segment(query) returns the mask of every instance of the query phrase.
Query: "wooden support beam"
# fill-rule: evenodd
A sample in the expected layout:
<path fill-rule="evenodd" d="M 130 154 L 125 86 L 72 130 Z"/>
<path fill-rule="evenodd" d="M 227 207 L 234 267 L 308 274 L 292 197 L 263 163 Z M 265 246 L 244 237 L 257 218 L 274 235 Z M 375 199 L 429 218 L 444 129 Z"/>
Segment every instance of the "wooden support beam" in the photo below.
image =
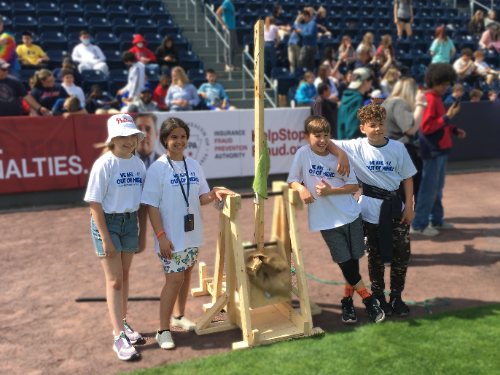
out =
<path fill-rule="evenodd" d="M 222 287 L 224 267 L 225 255 L 225 232 L 226 228 L 225 224 L 226 218 L 222 213 L 219 213 L 219 229 L 217 242 L 216 253 L 216 257 L 214 275 L 214 292 L 212 296 L 212 303 L 215 303 L 222 294 Z"/>
<path fill-rule="evenodd" d="M 229 294 L 226 292 L 214 303 L 210 310 L 205 313 L 195 326 L 196 330 L 201 330 L 207 327 L 229 301 Z"/>
<path fill-rule="evenodd" d="M 194 298 L 195 297 L 201 296 L 209 294 L 207 287 L 207 283 L 205 282 L 207 278 L 206 276 L 207 274 L 206 265 L 204 262 L 200 262 L 198 268 L 199 266 L 198 274 L 199 272 L 199 287 L 197 288 L 192 288 L 191 290 L 191 294 Z"/>
<path fill-rule="evenodd" d="M 221 332 L 238 328 L 236 324 L 230 324 L 226 321 L 221 321 L 223 322 L 213 322 L 209 324 L 206 328 L 199 330 L 198 331 L 195 327 L 196 334 L 201 335 L 208 334 Z"/>

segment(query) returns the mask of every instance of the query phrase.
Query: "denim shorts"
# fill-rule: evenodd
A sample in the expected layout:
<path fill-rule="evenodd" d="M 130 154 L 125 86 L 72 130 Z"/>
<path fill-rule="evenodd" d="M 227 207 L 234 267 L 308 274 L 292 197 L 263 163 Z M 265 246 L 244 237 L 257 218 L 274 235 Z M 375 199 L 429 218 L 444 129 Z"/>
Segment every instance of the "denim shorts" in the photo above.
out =
<path fill-rule="evenodd" d="M 107 227 L 113 244 L 117 253 L 123 252 L 130 253 L 136 253 L 139 249 L 137 212 L 131 212 L 133 213 L 113 214 L 108 214 L 104 213 Z M 105 257 L 105 253 L 103 247 L 103 241 L 96 225 L 92 217 L 91 218 L 91 231 L 96 252 L 98 257 Z"/>

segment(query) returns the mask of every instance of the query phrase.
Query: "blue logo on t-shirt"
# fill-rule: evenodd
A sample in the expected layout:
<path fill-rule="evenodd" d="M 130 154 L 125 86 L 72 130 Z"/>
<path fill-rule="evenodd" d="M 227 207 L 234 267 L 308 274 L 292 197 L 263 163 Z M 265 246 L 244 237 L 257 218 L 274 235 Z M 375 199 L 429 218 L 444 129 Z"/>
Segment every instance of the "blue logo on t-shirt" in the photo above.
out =
<path fill-rule="evenodd" d="M 116 182 L 119 187 L 132 186 L 141 185 L 142 183 L 142 178 L 140 177 L 134 177 L 134 172 L 127 172 L 125 173 L 120 173 L 120 178 L 116 180 Z M 140 172 L 137 172 L 137 175 L 140 176 Z"/>
<path fill-rule="evenodd" d="M 335 174 L 332 170 L 332 169 L 328 167 L 324 167 L 320 165 L 312 165 L 312 167 L 309 171 L 310 176 L 314 176 L 319 177 L 323 176 L 328 179 L 334 178 Z"/>
<path fill-rule="evenodd" d="M 375 160 L 373 161 L 369 161 L 369 165 L 365 166 L 371 171 L 376 172 L 390 172 L 394 171 L 394 167 L 392 165 L 392 161 L 386 161 L 384 166 L 384 161 L 379 161 Z"/>

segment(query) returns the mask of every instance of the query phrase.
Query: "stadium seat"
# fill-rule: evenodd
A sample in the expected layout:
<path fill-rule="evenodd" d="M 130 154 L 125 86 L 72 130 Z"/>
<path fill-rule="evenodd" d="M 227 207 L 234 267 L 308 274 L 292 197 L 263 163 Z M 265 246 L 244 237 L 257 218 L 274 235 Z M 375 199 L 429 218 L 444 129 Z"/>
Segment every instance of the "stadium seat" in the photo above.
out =
<path fill-rule="evenodd" d="M 73 48 L 77 45 L 81 43 L 80 38 L 80 32 L 78 31 L 73 31 L 67 34 L 68 44 L 68 49 L 69 51 L 73 51 Z M 95 42 L 94 41 L 91 35 L 91 43 Z"/>
<path fill-rule="evenodd" d="M 19 31 L 14 34 L 14 37 L 17 45 L 22 44 L 23 44 L 22 39 L 22 31 Z M 40 43 L 40 39 L 37 33 L 32 33 L 33 38 L 33 42 L 34 44 L 38 44 Z"/>
<path fill-rule="evenodd" d="M 163 2 L 160 0 L 148 0 L 144 1 L 144 6 L 148 9 L 153 6 L 162 6 Z"/>
<path fill-rule="evenodd" d="M 124 7 L 120 5 L 109 5 L 106 9 L 107 17 L 110 22 L 113 22 L 114 19 L 119 18 L 127 18 L 128 13 Z"/>
<path fill-rule="evenodd" d="M 164 35 L 178 34 L 180 33 L 180 29 L 176 23 L 174 22 L 175 21 L 162 19 L 158 21 L 159 34 Z"/>
<path fill-rule="evenodd" d="M 197 55 L 191 51 L 180 50 L 178 51 L 179 55 L 180 64 L 186 71 L 190 69 L 201 69 L 203 68 L 203 64 L 199 59 Z"/>
<path fill-rule="evenodd" d="M 13 17 L 20 16 L 27 16 L 34 17 L 36 16 L 36 12 L 35 7 L 31 4 L 27 2 L 13 2 L 11 6 L 11 12 Z"/>
<path fill-rule="evenodd" d="M 89 21 L 89 30 L 92 35 L 95 35 L 100 32 L 107 33 L 113 33 L 113 28 L 110 22 L 105 18 L 91 18 Z"/>
<path fill-rule="evenodd" d="M 68 17 L 64 19 L 64 29 L 65 33 L 69 35 L 70 34 L 74 32 L 79 32 L 83 30 L 87 30 L 88 28 L 88 24 L 86 20 L 82 17 Z"/>
<path fill-rule="evenodd" d="M 303 67 L 295 67 L 294 73 L 293 73 L 295 77 L 295 80 L 297 84 L 301 81 L 304 75 L 308 70 L 307 68 Z"/>
<path fill-rule="evenodd" d="M 120 46 L 120 40 L 112 33 L 97 33 L 95 36 L 95 42 L 103 51 L 106 50 L 110 50 L 114 51 L 119 50 Z"/>
<path fill-rule="evenodd" d="M 121 54 L 119 50 L 103 50 L 103 52 L 106 57 L 106 62 L 110 70 L 117 69 L 122 69 L 120 70 L 126 69 L 126 67 L 121 60 Z"/>
<path fill-rule="evenodd" d="M 147 42 L 147 48 L 154 52 L 155 52 L 157 48 L 162 44 L 163 38 L 161 35 L 154 33 L 145 33 L 147 34 L 142 34 L 144 38 Z"/>
<path fill-rule="evenodd" d="M 59 17 L 60 15 L 60 10 L 56 3 L 44 2 L 40 3 L 38 3 L 35 8 L 36 10 L 36 17 L 39 18 L 45 16 Z M 1 8 L 0 11 L 1 13 Z"/>
<path fill-rule="evenodd" d="M 8 2 L 2 1 L 4 2 L 0 2 L 0 14 L 3 16 L 10 18 L 12 17 L 11 8 Z"/>
<path fill-rule="evenodd" d="M 83 10 L 80 6 L 80 5 L 72 3 L 65 3 L 60 5 L 61 12 L 61 16 L 64 20 L 65 19 L 69 17 L 75 17 L 84 18 L 84 14 Z"/>
<path fill-rule="evenodd" d="M 158 22 L 161 20 L 171 20 L 172 18 L 172 16 L 168 13 L 164 11 L 163 12 L 155 11 L 154 9 L 157 7 L 152 7 L 153 10 L 151 11 L 150 12 L 152 21 Z"/>
<path fill-rule="evenodd" d="M 43 16 L 45 17 L 40 17 L 38 20 L 38 31 L 40 35 L 45 32 L 53 31 L 56 32 L 60 32 L 64 29 L 64 25 L 62 21 L 59 17 Z"/>
<path fill-rule="evenodd" d="M 113 30 L 114 34 L 118 36 L 119 38 L 122 34 L 126 33 L 130 33 L 134 34 L 135 32 L 135 27 L 132 21 L 127 18 L 114 18 L 112 22 Z"/>
<path fill-rule="evenodd" d="M 95 4 L 88 4 L 83 6 L 85 18 L 86 20 L 90 20 L 92 18 L 105 18 L 107 15 L 105 10 L 101 5 Z"/>
<path fill-rule="evenodd" d="M 112 69 L 114 70 L 110 70 L 108 78 L 109 78 L 109 91 L 113 94 L 111 95 L 115 95 L 118 90 L 122 88 L 127 84 L 128 80 L 128 71 L 125 69 Z"/>
<path fill-rule="evenodd" d="M 47 51 L 47 50 L 52 49 L 65 50 L 68 45 L 68 41 L 66 37 L 63 33 L 59 32 L 51 31 L 41 33 L 41 38 L 43 49 Z"/>
<path fill-rule="evenodd" d="M 128 9 L 129 7 L 134 6 L 139 6 L 139 7 L 143 5 L 143 1 L 141 0 L 124 0 L 123 2 L 123 6 Z"/>
<path fill-rule="evenodd" d="M 139 19 L 149 19 L 151 18 L 151 14 L 145 8 L 141 6 L 133 5 L 128 8 L 129 13 L 131 17 L 134 22 Z"/>
<path fill-rule="evenodd" d="M 63 56 L 72 52 L 69 52 L 65 50 L 59 50 L 51 49 L 46 51 L 47 56 L 50 58 L 49 64 L 49 68 L 52 70 L 56 68 L 61 67 L 63 59 Z"/>
<path fill-rule="evenodd" d="M 183 35 L 175 34 L 169 34 L 174 40 L 174 42 L 178 51 L 186 51 L 190 50 L 190 44 L 187 39 L 182 36 Z"/>
<path fill-rule="evenodd" d="M 288 91 L 291 87 L 295 86 L 295 77 L 287 68 L 275 67 L 271 72 L 271 77 L 273 84 L 277 85 L 278 89 L 278 95 L 287 95 Z"/>
<path fill-rule="evenodd" d="M 188 70 L 187 75 L 190 81 L 195 87 L 199 88 L 202 84 L 207 82 L 205 70 L 201 69 L 192 69 Z"/>
<path fill-rule="evenodd" d="M 158 31 L 158 27 L 155 22 L 150 19 L 137 19 L 135 22 L 136 32 L 142 35 L 147 34 L 145 33 L 156 34 Z"/>
<path fill-rule="evenodd" d="M 33 32 L 38 33 L 38 27 L 37 22 L 34 17 L 28 16 L 15 16 L 12 22 L 14 31 L 22 31 L 27 30 Z M 6 26 L 5 19 L 4 21 L 4 26 Z"/>
<path fill-rule="evenodd" d="M 80 0 L 80 4 L 82 7 L 86 5 L 92 4 L 97 5 L 101 5 L 101 0 Z"/>
<path fill-rule="evenodd" d="M 104 7 L 107 7 L 111 5 L 116 5 L 121 6 L 123 5 L 123 1 L 121 0 L 103 0 L 102 3 Z"/>
<path fill-rule="evenodd" d="M 31 89 L 28 84 L 29 83 L 29 79 L 34 76 L 37 71 L 38 70 L 30 69 L 23 69 L 19 72 L 20 74 L 20 78 L 21 82 L 25 85 L 25 87 L 28 91 L 31 90 Z"/>
<path fill-rule="evenodd" d="M 252 32 L 252 27 L 243 21 L 238 21 L 236 24 L 236 30 L 238 42 L 239 44 L 243 44 L 244 36 Z"/>
<path fill-rule="evenodd" d="M 102 91 L 107 91 L 109 88 L 108 82 L 108 78 L 103 72 L 96 70 L 86 70 L 81 73 L 82 77 L 82 88 L 84 92 L 89 92 L 92 85 L 97 84 L 101 87 Z"/>
<path fill-rule="evenodd" d="M 132 48 L 132 41 L 135 35 L 134 33 L 122 33 L 119 38 L 120 40 L 120 51 L 123 52 Z"/>
<path fill-rule="evenodd" d="M 150 69 L 146 69 L 146 73 L 148 77 L 148 83 L 149 81 L 152 87 L 154 91 L 159 82 L 159 68 L 158 70 Z"/>

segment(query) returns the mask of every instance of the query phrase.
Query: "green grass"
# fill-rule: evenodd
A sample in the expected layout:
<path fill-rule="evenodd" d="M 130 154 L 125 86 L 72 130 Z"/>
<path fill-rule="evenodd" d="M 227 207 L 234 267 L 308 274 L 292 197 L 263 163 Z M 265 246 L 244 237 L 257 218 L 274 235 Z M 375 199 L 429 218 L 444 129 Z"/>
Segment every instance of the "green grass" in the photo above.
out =
<path fill-rule="evenodd" d="M 215 355 L 145 370 L 135 371 L 133 375 L 227 374 L 277 375 L 282 374 L 347 374 L 366 375 L 387 374 L 396 375 L 428 374 L 451 375 L 488 374 L 500 374 L 500 304 L 430 315 L 422 318 L 392 321 L 376 325 L 369 325 L 327 333 L 323 338 L 311 338 L 279 343 L 273 345 Z"/>

